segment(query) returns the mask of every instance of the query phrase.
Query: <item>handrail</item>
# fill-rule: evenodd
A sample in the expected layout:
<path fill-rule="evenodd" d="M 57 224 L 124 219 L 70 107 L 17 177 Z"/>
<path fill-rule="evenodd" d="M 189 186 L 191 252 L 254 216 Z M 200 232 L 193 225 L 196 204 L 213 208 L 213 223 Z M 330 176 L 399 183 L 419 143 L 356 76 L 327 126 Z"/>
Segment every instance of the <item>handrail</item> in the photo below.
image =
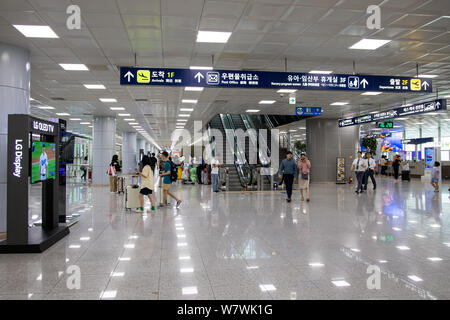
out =
<path fill-rule="evenodd" d="M 270 163 L 270 159 L 267 154 L 263 154 L 265 153 L 261 151 L 261 148 L 258 148 L 258 137 L 253 135 L 254 132 L 249 132 L 250 141 L 252 142 L 255 148 L 255 150 L 258 150 L 258 155 L 262 166 L 268 166 Z M 241 115 L 241 117 L 245 125 L 247 130 L 252 129 L 256 129 L 256 128 L 250 116 L 246 115 Z M 267 150 L 270 150 L 269 146 L 267 145 L 267 141 L 261 136 L 259 141 L 260 145 L 264 145 L 264 144 L 268 147 Z"/>

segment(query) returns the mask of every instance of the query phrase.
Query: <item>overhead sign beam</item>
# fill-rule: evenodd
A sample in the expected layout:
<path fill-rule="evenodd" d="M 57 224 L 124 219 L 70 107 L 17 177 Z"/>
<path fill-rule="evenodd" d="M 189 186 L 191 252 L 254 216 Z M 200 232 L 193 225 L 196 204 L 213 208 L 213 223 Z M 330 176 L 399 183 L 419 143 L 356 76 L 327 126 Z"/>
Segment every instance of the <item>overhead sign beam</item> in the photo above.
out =
<path fill-rule="evenodd" d="M 355 91 L 402 92 L 432 93 L 432 81 L 428 79 L 423 79 L 416 77 L 407 77 L 364 75 L 332 74 L 316 74 L 289 72 L 280 72 L 225 70 L 201 70 L 181 69 L 120 67 L 120 84 L 138 86 L 196 86 L 205 87 L 238 88 L 279 89 L 318 90 Z"/>
<path fill-rule="evenodd" d="M 431 101 L 406 107 L 402 107 L 383 111 L 373 114 L 362 115 L 357 117 L 342 119 L 338 119 L 338 127 L 344 127 L 379 121 L 382 120 L 391 119 L 420 114 L 439 111 L 447 109 L 446 103 L 446 99 L 440 99 Z"/>

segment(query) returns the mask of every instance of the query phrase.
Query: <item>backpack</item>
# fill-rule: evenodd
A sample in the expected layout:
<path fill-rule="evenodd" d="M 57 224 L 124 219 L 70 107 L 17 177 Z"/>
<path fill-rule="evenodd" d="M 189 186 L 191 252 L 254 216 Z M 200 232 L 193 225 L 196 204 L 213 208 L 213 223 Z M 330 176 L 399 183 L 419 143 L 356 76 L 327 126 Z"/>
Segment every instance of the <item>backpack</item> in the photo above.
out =
<path fill-rule="evenodd" d="M 172 182 L 176 182 L 178 178 L 178 173 L 176 165 L 171 161 L 169 161 L 171 166 L 170 174 L 170 178 Z"/>

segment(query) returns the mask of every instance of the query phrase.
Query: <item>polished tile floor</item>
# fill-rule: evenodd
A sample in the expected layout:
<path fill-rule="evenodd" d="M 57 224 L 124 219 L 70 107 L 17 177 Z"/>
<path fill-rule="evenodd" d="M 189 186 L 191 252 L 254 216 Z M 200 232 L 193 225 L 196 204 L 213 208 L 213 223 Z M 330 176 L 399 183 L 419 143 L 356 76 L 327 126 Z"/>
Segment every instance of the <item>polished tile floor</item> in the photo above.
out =
<path fill-rule="evenodd" d="M 123 195 L 111 194 L 106 187 L 93 187 L 77 184 L 68 186 L 68 212 L 80 214 L 80 221 L 71 227 L 71 234 L 42 254 L 12 255 L 0 255 L 0 299 L 317 299 L 450 299 L 450 202 L 448 186 L 444 185 L 440 193 L 434 193 L 429 185 L 418 182 L 395 182 L 386 178 L 378 179 L 379 187 L 364 194 L 355 195 L 351 185 L 315 184 L 311 186 L 311 203 L 300 202 L 297 190 L 292 203 L 286 203 L 283 191 L 255 193 L 212 193 L 209 186 L 191 186 L 179 185 L 174 189 L 184 199 L 180 209 L 170 208 L 158 209 L 154 215 L 124 212 Z M 366 272 L 380 267 L 379 289 L 369 289 L 367 282 L 372 273 Z M 70 289 L 73 279 L 70 269 L 79 267 L 81 276 L 80 289 Z M 31 196 L 35 204 L 30 211 L 39 212 L 36 197 L 40 192 L 32 189 Z M 371 278 L 368 283 L 376 286 L 377 282 Z"/>

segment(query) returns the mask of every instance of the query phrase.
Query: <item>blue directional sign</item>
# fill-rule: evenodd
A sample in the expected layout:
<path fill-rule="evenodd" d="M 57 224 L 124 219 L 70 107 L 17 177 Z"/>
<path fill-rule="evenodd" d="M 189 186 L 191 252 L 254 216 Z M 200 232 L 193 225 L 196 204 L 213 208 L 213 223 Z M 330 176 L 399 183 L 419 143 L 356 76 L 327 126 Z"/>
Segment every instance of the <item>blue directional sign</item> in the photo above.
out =
<path fill-rule="evenodd" d="M 338 119 L 338 127 L 344 127 L 356 125 L 383 120 L 415 115 L 420 114 L 439 111 L 447 109 L 446 103 L 446 99 L 439 99 L 414 105 L 397 108 L 378 112 L 379 113 L 363 115 L 356 117 L 344 119 Z"/>
<path fill-rule="evenodd" d="M 292 89 L 303 90 L 323 90 L 356 91 L 409 92 L 432 92 L 432 80 L 410 77 L 362 75 L 332 74 L 315 74 L 291 72 L 276 72 L 233 70 L 202 70 L 154 68 L 120 67 L 120 85 L 165 86 L 188 86 L 234 88 Z"/>
<path fill-rule="evenodd" d="M 296 115 L 301 116 L 318 116 L 322 115 L 322 108 L 320 107 L 296 107 Z"/>

